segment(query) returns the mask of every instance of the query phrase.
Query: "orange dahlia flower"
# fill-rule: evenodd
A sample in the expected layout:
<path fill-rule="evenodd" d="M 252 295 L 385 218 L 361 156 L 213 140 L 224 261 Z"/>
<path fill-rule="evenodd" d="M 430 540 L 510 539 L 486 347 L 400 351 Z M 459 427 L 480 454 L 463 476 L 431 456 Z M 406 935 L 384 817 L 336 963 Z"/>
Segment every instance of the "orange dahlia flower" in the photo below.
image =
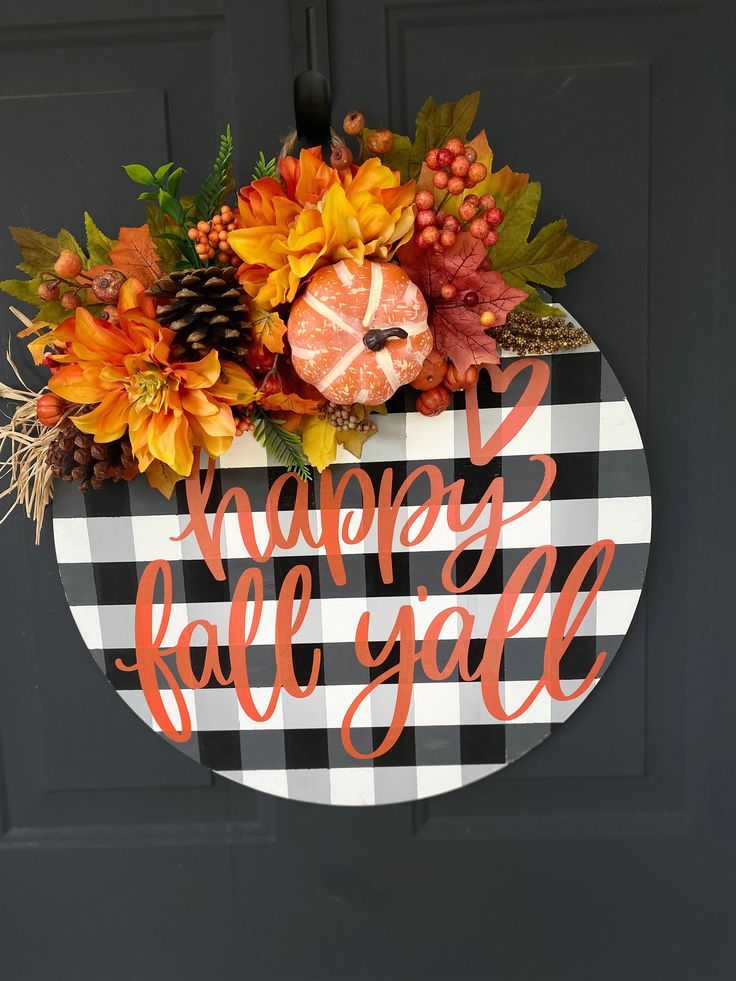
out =
<path fill-rule="evenodd" d="M 188 476 L 193 466 L 193 447 L 203 447 L 212 458 L 221 455 L 230 445 L 237 430 L 230 405 L 247 405 L 259 396 L 252 376 L 236 363 L 221 362 L 215 350 L 197 362 L 171 362 L 170 345 L 175 334 L 152 318 L 152 305 L 137 280 L 128 280 L 121 291 L 117 326 L 97 319 L 82 307 L 45 338 L 66 350 L 53 358 L 62 365 L 49 382 L 50 390 L 72 403 L 97 405 L 90 413 L 73 417 L 74 424 L 83 432 L 93 434 L 97 442 L 110 442 L 124 435 L 127 430 L 140 471 L 145 471 L 155 459 L 161 461 L 181 476 Z"/>
<path fill-rule="evenodd" d="M 401 185 L 398 174 L 382 164 L 377 157 L 368 158 L 362 165 L 339 171 L 324 163 L 319 147 L 302 151 L 299 158 L 285 157 L 279 163 L 283 184 L 272 178 L 259 179 L 239 192 L 241 227 L 229 233 L 228 242 L 244 262 L 238 273 L 243 287 L 262 306 L 269 309 L 293 299 L 302 280 L 317 268 L 349 257 L 361 264 L 366 256 L 381 260 L 390 259 L 398 247 L 411 237 L 414 224 L 413 202 L 415 181 Z"/>

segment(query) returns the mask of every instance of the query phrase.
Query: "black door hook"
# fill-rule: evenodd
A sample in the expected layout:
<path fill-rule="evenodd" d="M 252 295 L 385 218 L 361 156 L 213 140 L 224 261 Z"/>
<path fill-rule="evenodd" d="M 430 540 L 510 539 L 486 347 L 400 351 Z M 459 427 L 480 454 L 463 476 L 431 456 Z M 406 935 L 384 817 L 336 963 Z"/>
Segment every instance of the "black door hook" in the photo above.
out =
<path fill-rule="evenodd" d="M 299 138 L 310 145 L 323 147 L 330 144 L 331 99 L 327 80 L 319 71 L 308 69 L 298 73 L 294 79 L 294 109 L 296 130 Z"/>

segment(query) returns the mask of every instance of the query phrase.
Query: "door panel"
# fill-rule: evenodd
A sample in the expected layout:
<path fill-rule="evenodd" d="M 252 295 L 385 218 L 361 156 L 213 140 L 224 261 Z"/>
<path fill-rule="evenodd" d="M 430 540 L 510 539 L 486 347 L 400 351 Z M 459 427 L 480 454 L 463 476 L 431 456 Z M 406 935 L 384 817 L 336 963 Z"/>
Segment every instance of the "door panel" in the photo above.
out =
<path fill-rule="evenodd" d="M 479 116 L 500 161 L 531 172 L 545 187 L 540 219 L 565 214 L 576 232 L 601 244 L 594 258 L 572 277 L 563 300 L 599 343 L 630 398 L 647 446 L 654 499 L 654 534 L 647 585 L 631 631 L 597 692 L 551 739 L 502 773 L 458 792 L 411 805 L 344 810 L 277 800 L 215 778 L 143 727 L 107 685 L 76 632 L 59 583 L 49 528 L 36 548 L 30 524 L 15 514 L 2 526 L 0 674 L 0 977 L 5 981 L 216 979 L 247 975 L 260 981 L 466 978 L 715 981 L 732 977 L 733 941 L 725 919 L 733 898 L 732 642 L 725 625 L 732 579 L 725 561 L 734 530 L 726 489 L 733 478 L 729 357 L 734 353 L 722 270 L 730 269 L 733 141 L 732 8 L 725 2 L 608 3 L 589 0 L 338 2 L 256 4 L 242 0 L 55 4 L 44 0 L 0 13 L 0 223 L 78 231 L 85 207 L 105 230 L 132 220 L 135 192 L 118 165 L 132 160 L 186 162 L 193 184 L 207 172 L 218 132 L 233 121 L 243 181 L 259 149 L 269 150 L 292 123 L 292 74 L 310 61 L 331 75 L 335 121 L 352 105 L 374 120 L 406 132 L 427 93 L 443 102 L 478 87 L 482 94 Z M 12 241 L 1 236 L 1 276 L 11 275 L 15 257 Z"/>

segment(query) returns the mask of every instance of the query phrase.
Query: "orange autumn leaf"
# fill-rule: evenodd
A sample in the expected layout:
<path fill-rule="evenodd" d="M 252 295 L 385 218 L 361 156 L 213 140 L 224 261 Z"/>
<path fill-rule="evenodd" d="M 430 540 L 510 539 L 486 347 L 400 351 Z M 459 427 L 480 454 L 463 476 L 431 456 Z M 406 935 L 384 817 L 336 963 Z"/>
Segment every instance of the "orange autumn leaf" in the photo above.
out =
<path fill-rule="evenodd" d="M 260 344 L 272 353 L 281 355 L 284 351 L 283 338 L 286 331 L 286 325 L 277 312 L 266 310 L 255 301 L 251 300 L 248 304 L 252 336 L 256 344 Z"/>
<path fill-rule="evenodd" d="M 292 393 L 274 393 L 262 399 L 261 406 L 267 410 L 276 411 L 286 411 L 293 412 L 305 415 L 317 415 L 321 410 L 325 402 L 308 399 Z"/>
<path fill-rule="evenodd" d="M 119 241 L 110 251 L 111 266 L 128 276 L 136 278 L 146 287 L 152 285 L 161 275 L 158 253 L 147 223 L 135 228 L 122 227 L 119 231 Z"/>

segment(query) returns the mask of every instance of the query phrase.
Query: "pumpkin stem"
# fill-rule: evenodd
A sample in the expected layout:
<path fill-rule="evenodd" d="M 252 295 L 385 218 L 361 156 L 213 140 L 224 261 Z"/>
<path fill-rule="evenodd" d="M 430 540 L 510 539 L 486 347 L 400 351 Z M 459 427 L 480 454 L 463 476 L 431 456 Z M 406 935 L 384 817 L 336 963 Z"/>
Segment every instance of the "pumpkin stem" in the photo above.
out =
<path fill-rule="evenodd" d="M 380 351 L 385 345 L 388 340 L 392 338 L 406 339 L 409 333 L 404 329 L 399 327 L 383 328 L 384 329 L 375 328 L 368 330 L 363 337 L 363 342 L 367 349 L 374 352 Z"/>

